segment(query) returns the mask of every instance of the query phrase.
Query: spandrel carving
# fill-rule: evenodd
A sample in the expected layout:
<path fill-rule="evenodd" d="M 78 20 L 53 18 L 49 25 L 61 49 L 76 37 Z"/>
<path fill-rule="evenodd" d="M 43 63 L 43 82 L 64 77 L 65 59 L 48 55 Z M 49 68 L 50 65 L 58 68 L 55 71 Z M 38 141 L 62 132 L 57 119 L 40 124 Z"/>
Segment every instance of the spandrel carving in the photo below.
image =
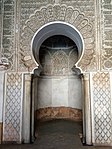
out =
<path fill-rule="evenodd" d="M 95 54 L 96 56 L 95 49 L 95 40 L 93 28 L 92 24 L 90 22 L 89 18 L 86 17 L 80 10 L 76 9 L 73 7 L 65 5 L 66 4 L 61 5 L 55 4 L 57 5 L 51 5 L 51 4 L 36 10 L 29 18 L 25 23 L 23 29 L 22 28 L 22 33 L 20 37 L 22 42 L 21 41 L 20 50 L 22 47 L 24 52 L 24 48 L 23 48 L 24 46 L 26 51 L 27 50 L 29 54 L 30 48 L 29 49 L 31 41 L 31 40 L 34 35 L 35 32 L 43 25 L 49 22 L 54 21 L 60 21 L 60 20 L 71 24 L 77 28 L 82 35 L 84 39 L 85 45 L 85 51 L 83 56 L 79 64 L 78 65 L 83 71 L 87 71 L 91 69 L 91 68 L 95 70 L 96 68 L 96 59 Z M 32 19 L 36 21 L 38 23 L 32 23 Z M 29 35 L 26 35 L 26 39 L 24 38 L 25 32 Z M 30 30 L 34 31 L 31 34 Z M 37 14 L 39 14 L 39 18 L 38 19 Z M 57 18 L 56 20 L 56 16 L 58 16 Z M 39 20 L 40 17 L 40 22 Z M 58 12 L 57 10 L 58 8 Z M 27 31 L 26 30 L 27 27 Z M 26 32 L 28 31 L 28 33 Z M 29 45 L 28 43 L 29 41 Z"/>

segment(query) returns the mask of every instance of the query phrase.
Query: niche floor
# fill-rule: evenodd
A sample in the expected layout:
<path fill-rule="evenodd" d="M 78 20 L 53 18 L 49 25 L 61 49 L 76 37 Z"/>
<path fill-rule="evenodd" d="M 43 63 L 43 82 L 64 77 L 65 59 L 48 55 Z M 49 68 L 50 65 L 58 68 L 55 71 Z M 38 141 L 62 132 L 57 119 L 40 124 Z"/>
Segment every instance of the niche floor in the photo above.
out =
<path fill-rule="evenodd" d="M 75 148 L 79 146 L 82 146 L 81 139 L 80 139 L 82 132 L 82 122 L 77 122 L 66 120 L 50 120 L 52 121 L 42 122 L 40 124 L 39 122 L 37 132 L 38 130 L 38 135 L 36 140 L 34 144 L 37 144 L 38 148 L 43 146 L 43 148 L 50 149 L 71 149 Z"/>
<path fill-rule="evenodd" d="M 81 144 L 80 134 L 82 131 L 82 124 L 80 122 L 76 122 L 63 120 L 54 120 L 52 121 L 39 123 L 38 126 L 38 139 L 36 139 L 34 144 L 20 144 L 22 145 L 12 144 L 12 145 L 10 144 L 0 145 L 0 149 L 112 149 L 112 147 L 105 147 L 87 146 L 83 146 L 82 142 Z"/>

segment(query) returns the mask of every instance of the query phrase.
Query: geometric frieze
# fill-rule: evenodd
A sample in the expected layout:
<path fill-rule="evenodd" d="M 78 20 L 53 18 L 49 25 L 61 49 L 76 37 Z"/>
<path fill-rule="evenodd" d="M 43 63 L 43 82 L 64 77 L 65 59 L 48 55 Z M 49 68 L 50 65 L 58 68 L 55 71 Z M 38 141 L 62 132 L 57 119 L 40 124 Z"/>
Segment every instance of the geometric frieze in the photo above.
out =
<path fill-rule="evenodd" d="M 108 1 L 104 0 L 102 3 L 102 0 L 101 1 L 101 17 L 102 25 L 101 23 L 102 32 L 101 37 L 102 35 L 102 53 L 101 58 L 102 70 L 112 70 L 112 4 L 111 0 L 106 0 Z"/>
<path fill-rule="evenodd" d="M 33 13 L 33 14 L 29 16 L 29 17 L 24 24 L 25 25 L 21 28 L 20 41 L 20 48 L 19 53 L 20 51 L 19 62 L 19 69 L 24 70 L 26 65 L 27 70 L 32 71 L 32 68 L 33 70 L 35 66 L 34 61 L 33 57 L 32 59 L 31 44 L 32 38 L 38 29 L 47 23 L 55 21 L 60 21 L 68 23 L 72 25 L 77 28 L 77 30 L 81 33 L 84 40 L 85 48 L 84 54 L 83 57 L 78 65 L 82 68 L 83 72 L 84 71 L 96 70 L 97 65 L 96 67 L 95 50 L 95 40 L 94 27 L 94 23 L 90 21 L 89 17 L 85 17 L 87 16 L 79 10 L 74 7 L 65 5 L 65 4 L 60 5 L 58 4 L 52 5 L 50 4 L 46 6 L 45 5 L 39 9 L 36 9 Z M 24 67 L 22 69 L 22 67 L 24 63 Z M 94 17 L 92 16 L 91 16 L 92 18 Z"/>
<path fill-rule="evenodd" d="M 4 102 L 4 109 L 3 126 L 3 142 L 9 142 L 9 141 L 14 143 L 21 143 L 22 123 L 22 97 L 23 99 L 22 92 L 22 74 L 20 73 L 12 73 L 14 72 L 5 74 L 5 85 Z"/>
<path fill-rule="evenodd" d="M 92 125 L 93 133 L 93 144 L 100 145 L 111 145 L 112 139 L 112 131 L 111 127 L 112 127 L 111 108 L 111 97 L 110 78 L 110 74 L 107 72 L 98 72 L 96 73 L 92 73 L 91 76 L 91 90 L 92 104 L 91 102 L 92 110 L 92 117 L 93 127 Z"/>

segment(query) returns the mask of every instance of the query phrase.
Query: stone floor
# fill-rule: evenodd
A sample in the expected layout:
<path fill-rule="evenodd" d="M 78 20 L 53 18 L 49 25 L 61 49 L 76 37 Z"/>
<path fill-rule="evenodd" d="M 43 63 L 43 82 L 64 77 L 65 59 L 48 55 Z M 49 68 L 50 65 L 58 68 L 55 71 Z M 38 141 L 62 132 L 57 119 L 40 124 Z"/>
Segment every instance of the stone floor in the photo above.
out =
<path fill-rule="evenodd" d="M 81 141 L 80 137 L 82 132 L 81 127 L 82 129 L 82 124 L 80 122 L 76 122 L 63 120 L 54 120 L 52 121 L 40 123 L 38 125 L 38 136 L 34 143 L 32 144 L 13 145 L 0 145 L 0 149 L 112 149 L 112 147 L 102 147 L 84 146 L 81 142 Z"/>

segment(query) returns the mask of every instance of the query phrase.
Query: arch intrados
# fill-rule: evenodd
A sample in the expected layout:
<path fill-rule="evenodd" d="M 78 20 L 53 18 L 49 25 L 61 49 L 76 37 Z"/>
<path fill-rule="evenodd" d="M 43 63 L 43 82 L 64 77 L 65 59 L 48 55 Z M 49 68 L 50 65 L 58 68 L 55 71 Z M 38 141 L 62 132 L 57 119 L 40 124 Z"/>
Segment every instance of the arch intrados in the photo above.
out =
<path fill-rule="evenodd" d="M 71 39 L 76 45 L 78 49 L 78 60 L 77 64 L 79 62 L 82 57 L 82 56 L 84 52 L 84 41 L 82 36 L 78 30 L 72 25 L 71 24 L 59 21 L 54 21 L 56 22 L 51 22 L 46 24 L 39 29 L 37 31 L 34 35 L 32 39 L 31 46 L 31 50 L 32 48 L 33 55 L 37 63 L 40 64 L 39 59 L 39 53 L 40 47 L 45 40 L 50 37 L 56 35 L 63 35 Z"/>

